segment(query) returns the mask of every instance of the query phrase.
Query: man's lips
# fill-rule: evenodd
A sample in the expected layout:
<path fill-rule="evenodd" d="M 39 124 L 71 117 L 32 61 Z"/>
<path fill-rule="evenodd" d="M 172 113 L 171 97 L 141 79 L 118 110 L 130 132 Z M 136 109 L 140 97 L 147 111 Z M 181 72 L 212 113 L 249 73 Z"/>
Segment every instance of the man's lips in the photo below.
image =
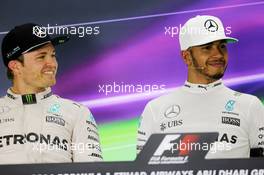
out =
<path fill-rule="evenodd" d="M 42 71 L 43 74 L 48 75 L 55 75 L 55 72 L 57 71 L 53 70 L 46 70 Z"/>
<path fill-rule="evenodd" d="M 209 65 L 215 67 L 224 67 L 225 66 L 225 62 L 223 61 L 209 61 L 208 63 L 207 61 L 207 65 Z"/>

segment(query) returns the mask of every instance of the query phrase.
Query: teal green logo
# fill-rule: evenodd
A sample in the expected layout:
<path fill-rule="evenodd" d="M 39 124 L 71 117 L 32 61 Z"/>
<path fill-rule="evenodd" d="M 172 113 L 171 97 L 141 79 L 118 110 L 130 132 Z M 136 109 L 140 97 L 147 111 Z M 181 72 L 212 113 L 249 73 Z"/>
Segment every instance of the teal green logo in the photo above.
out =
<path fill-rule="evenodd" d="M 54 113 L 59 113 L 60 109 L 61 106 L 58 104 L 54 104 L 50 107 L 49 112 Z"/>
<path fill-rule="evenodd" d="M 225 106 L 225 109 L 228 111 L 233 111 L 234 110 L 234 106 L 235 102 L 234 100 L 229 100 Z"/>

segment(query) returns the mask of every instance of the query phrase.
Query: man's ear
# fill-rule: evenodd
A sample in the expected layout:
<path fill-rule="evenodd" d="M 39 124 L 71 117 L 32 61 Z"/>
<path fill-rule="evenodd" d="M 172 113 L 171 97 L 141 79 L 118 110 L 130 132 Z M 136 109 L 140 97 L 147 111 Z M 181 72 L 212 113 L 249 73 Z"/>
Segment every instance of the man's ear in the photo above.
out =
<path fill-rule="evenodd" d="M 18 75 L 20 72 L 21 67 L 22 65 L 19 61 L 15 60 L 11 60 L 10 62 L 9 60 L 8 67 L 11 71 L 12 69 L 12 71 L 14 75 Z"/>
<path fill-rule="evenodd" d="M 186 50 L 182 51 L 181 50 L 181 55 L 184 61 L 187 66 L 191 66 L 192 64 L 192 60 L 191 56 L 190 51 Z"/>

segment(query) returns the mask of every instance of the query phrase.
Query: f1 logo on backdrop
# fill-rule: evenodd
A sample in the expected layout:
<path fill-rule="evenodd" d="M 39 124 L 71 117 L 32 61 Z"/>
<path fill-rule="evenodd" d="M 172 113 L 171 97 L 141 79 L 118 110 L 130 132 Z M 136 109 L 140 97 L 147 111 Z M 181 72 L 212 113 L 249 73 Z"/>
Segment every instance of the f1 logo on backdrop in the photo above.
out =
<path fill-rule="evenodd" d="M 199 141 L 199 136 L 194 134 L 184 135 L 183 136 L 179 134 L 177 135 L 178 134 L 174 135 L 166 135 L 154 153 L 149 162 L 149 164 L 159 164 L 178 163 L 184 163 L 188 162 L 189 155 L 192 150 L 190 146 L 191 144 L 196 143 Z"/>
<path fill-rule="evenodd" d="M 181 136 L 179 135 L 166 135 L 159 146 L 155 152 L 153 156 L 162 156 L 165 151 L 169 151 L 173 148 L 174 142 L 175 141 Z"/>

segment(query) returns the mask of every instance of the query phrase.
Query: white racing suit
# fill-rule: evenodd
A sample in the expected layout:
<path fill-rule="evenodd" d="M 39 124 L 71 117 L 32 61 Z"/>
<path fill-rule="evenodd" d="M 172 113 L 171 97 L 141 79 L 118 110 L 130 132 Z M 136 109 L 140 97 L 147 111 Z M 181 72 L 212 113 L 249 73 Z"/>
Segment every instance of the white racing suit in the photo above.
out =
<path fill-rule="evenodd" d="M 50 87 L 43 92 L 37 94 L 19 95 L 12 93 L 9 89 L 6 96 L 0 99 L 0 164 L 34 163 L 77 162 L 101 161 L 102 159 L 98 133 L 96 124 L 90 111 L 82 105 L 66 99 L 64 99 L 52 94 Z"/>
<path fill-rule="evenodd" d="M 250 148 L 260 148 L 263 152 L 264 144 L 264 110 L 263 105 L 257 97 L 250 95 L 236 92 L 224 86 L 221 80 L 215 82 L 207 85 L 192 84 L 188 82 L 183 86 L 166 95 L 164 95 L 151 101 L 147 104 L 141 117 L 138 131 L 137 152 L 140 152 L 151 134 L 156 133 L 212 132 L 219 132 L 219 136 L 216 143 L 224 145 L 215 152 L 210 151 L 205 158 L 245 158 L 250 156 Z"/>

